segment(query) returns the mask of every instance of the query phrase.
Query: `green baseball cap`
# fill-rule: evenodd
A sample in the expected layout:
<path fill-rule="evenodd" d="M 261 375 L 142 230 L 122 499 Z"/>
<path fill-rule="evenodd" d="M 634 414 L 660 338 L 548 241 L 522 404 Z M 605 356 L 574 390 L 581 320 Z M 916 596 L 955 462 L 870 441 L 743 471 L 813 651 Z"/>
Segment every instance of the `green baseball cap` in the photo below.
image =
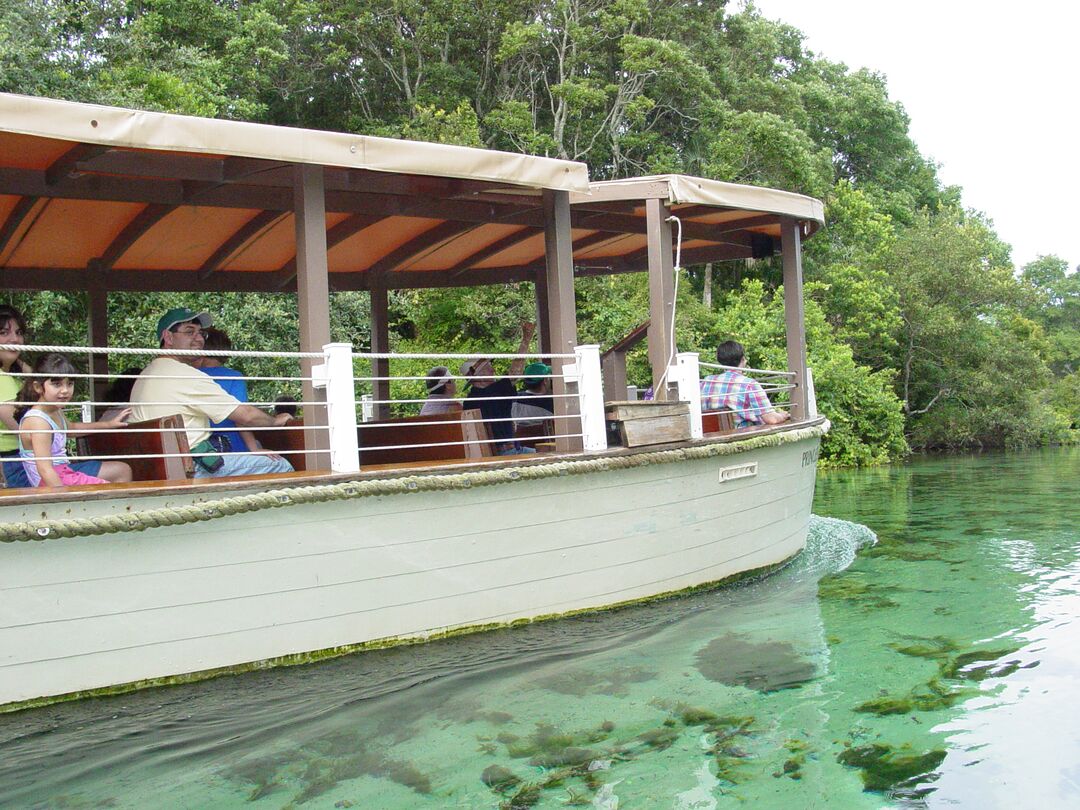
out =
<path fill-rule="evenodd" d="M 552 370 L 550 366 L 542 362 L 534 362 L 527 365 L 523 370 L 524 382 L 528 384 L 535 384 L 540 382 L 544 379 L 550 377 Z"/>
<path fill-rule="evenodd" d="M 203 329 L 212 325 L 213 321 L 212 316 L 206 312 L 196 312 L 188 308 L 172 308 L 160 318 L 157 324 L 157 336 L 160 341 L 163 333 L 178 324 L 196 320 Z"/>

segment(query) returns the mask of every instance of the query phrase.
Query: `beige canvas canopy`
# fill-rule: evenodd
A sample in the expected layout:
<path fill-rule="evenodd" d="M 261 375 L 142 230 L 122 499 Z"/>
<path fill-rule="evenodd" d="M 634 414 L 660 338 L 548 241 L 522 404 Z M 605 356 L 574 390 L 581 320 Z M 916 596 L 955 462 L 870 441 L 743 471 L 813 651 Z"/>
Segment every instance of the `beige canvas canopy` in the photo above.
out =
<path fill-rule="evenodd" d="M 321 166 L 325 191 L 326 258 L 330 290 L 468 285 L 535 280 L 545 261 L 543 192 L 570 192 L 572 258 L 578 275 L 643 270 L 647 267 L 644 200 L 654 196 L 667 202 L 682 222 L 684 263 L 771 255 L 779 244 L 781 218 L 800 220 L 804 237 L 823 222 L 821 202 L 800 195 L 675 175 L 589 184 L 584 164 L 480 149 L 146 112 L 0 93 L 0 267 L 6 288 L 291 291 L 296 279 L 295 167 Z"/>

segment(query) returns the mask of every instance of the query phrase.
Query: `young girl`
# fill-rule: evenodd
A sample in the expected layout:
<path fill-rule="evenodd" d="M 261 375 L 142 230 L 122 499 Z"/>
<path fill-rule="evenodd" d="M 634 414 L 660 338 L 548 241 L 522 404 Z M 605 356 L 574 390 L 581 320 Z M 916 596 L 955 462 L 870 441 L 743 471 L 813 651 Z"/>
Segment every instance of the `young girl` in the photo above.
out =
<path fill-rule="evenodd" d="M 9 487 L 28 486 L 19 456 L 18 423 L 15 417 L 15 406 L 8 403 L 19 398 L 20 383 L 10 372 L 22 373 L 30 370 L 28 366 L 20 360 L 20 352 L 16 350 L 2 350 L 0 354 L 0 457 L 3 461 L 3 473 Z M 25 344 L 26 320 L 20 311 L 8 305 L 0 305 L 0 344 Z"/>
<path fill-rule="evenodd" d="M 103 422 L 69 424 L 64 417 L 63 408 L 71 399 L 74 389 L 72 377 L 77 372 L 70 360 L 62 354 L 50 353 L 42 356 L 34 365 L 33 373 L 44 376 L 28 377 L 18 397 L 25 402 L 35 402 L 35 406 L 21 406 L 16 413 L 20 420 L 20 454 L 25 473 L 32 486 L 58 486 L 132 481 L 131 467 L 124 462 L 91 460 L 68 462 L 66 452 L 68 429 L 77 434 L 93 430 L 123 428 L 131 409 L 124 409 L 118 418 Z"/>

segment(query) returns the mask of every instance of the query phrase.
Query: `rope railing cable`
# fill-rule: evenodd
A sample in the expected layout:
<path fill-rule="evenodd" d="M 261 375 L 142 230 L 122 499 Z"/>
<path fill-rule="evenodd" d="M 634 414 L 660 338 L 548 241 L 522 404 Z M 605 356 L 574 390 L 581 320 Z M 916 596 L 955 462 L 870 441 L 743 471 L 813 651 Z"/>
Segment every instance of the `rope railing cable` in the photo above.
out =
<path fill-rule="evenodd" d="M 185 349 L 102 347 L 40 344 L 7 344 L 0 344 L 0 351 L 33 352 L 50 352 L 80 354 L 102 354 L 205 357 L 206 356 L 296 359 L 326 359 L 325 352 L 271 352 L 265 351 Z"/>

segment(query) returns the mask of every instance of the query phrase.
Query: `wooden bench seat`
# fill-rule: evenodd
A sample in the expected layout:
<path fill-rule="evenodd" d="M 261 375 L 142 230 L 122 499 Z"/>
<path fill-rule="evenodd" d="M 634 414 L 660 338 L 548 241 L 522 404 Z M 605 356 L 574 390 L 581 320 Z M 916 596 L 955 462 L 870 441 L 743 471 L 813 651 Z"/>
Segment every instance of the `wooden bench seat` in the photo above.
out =
<path fill-rule="evenodd" d="M 702 413 L 702 428 L 704 434 L 724 434 L 734 432 L 736 429 L 735 412 L 725 409 L 717 411 L 706 411 Z"/>
<path fill-rule="evenodd" d="M 548 419 L 537 425 L 515 425 L 513 437 L 516 442 L 525 447 L 530 447 L 539 451 L 547 451 L 548 447 L 553 447 L 554 423 Z"/>
<path fill-rule="evenodd" d="M 489 436 L 479 410 L 472 409 L 454 413 L 400 418 L 362 423 L 357 427 L 360 450 L 360 462 L 362 466 L 465 459 L 481 459 L 492 455 Z M 306 461 L 303 420 L 294 419 L 285 424 L 286 430 L 263 431 L 258 434 L 259 441 L 265 449 L 275 452 L 287 459 L 297 471 L 307 470 Z"/>
<path fill-rule="evenodd" d="M 263 448 L 278 454 L 290 462 L 296 472 L 307 470 L 306 461 L 304 423 L 302 419 L 293 418 L 286 423 L 283 430 L 266 430 L 257 432 L 256 437 Z"/>
<path fill-rule="evenodd" d="M 358 427 L 361 467 L 376 464 L 387 464 L 458 459 L 479 459 L 492 456 L 490 437 L 479 410 L 471 409 L 453 413 L 400 418 L 362 423 Z"/>
<path fill-rule="evenodd" d="M 131 466 L 133 481 L 183 480 L 193 475 L 194 465 L 182 419 L 178 414 L 130 424 L 127 429 L 114 432 L 96 431 L 88 433 L 77 441 L 80 454 L 87 457 L 129 456 L 123 460 Z"/>

